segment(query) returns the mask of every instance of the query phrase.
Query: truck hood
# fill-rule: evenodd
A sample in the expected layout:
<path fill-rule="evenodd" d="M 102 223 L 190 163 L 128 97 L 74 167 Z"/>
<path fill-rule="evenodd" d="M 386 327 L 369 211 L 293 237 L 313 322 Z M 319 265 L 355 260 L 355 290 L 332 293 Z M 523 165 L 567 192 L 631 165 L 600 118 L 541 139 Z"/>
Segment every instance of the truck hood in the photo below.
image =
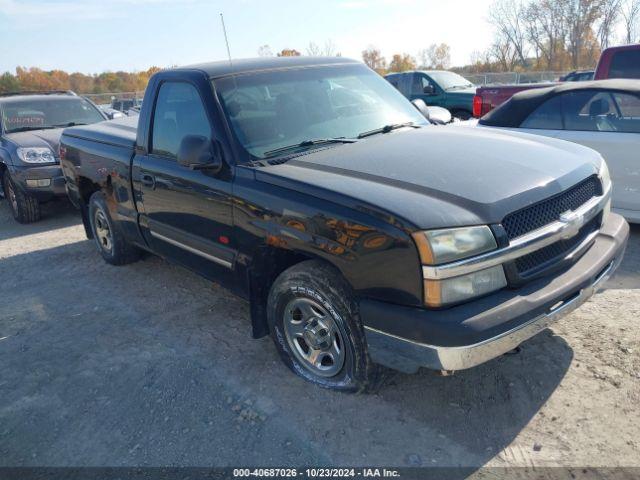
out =
<path fill-rule="evenodd" d="M 489 131 L 468 127 L 432 127 L 413 130 L 404 130 L 372 137 L 353 144 L 340 145 L 303 155 L 285 163 L 258 170 L 256 179 L 312 194 L 333 202 L 346 204 L 361 211 L 384 212 L 391 221 L 404 220 L 408 228 L 430 229 L 457 226 L 498 223 L 508 214 L 561 192 L 598 172 L 603 159 L 597 152 L 572 143 L 520 133 L 501 131 Z"/>
<path fill-rule="evenodd" d="M 17 146 L 17 148 L 34 147 L 49 147 L 54 153 L 57 158 L 58 155 L 60 139 L 63 129 L 61 128 L 57 129 L 34 130 L 14 133 L 5 134 L 5 138 Z"/>

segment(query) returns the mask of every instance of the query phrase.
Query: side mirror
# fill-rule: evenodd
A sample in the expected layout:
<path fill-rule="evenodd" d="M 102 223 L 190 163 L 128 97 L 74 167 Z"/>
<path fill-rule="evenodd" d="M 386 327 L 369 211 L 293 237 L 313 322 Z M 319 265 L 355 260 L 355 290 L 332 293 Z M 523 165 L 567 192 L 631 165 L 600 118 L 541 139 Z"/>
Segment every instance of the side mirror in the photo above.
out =
<path fill-rule="evenodd" d="M 216 143 L 203 136 L 197 135 L 187 135 L 182 140 L 178 151 L 177 160 L 178 164 L 194 170 L 208 170 L 217 173 L 221 171 L 223 166 L 221 153 Z"/>
<path fill-rule="evenodd" d="M 431 84 L 429 84 L 423 87 L 423 93 L 427 95 L 433 95 L 437 92 L 435 92 L 435 87 Z"/>
<path fill-rule="evenodd" d="M 433 106 L 428 106 L 429 114 L 429 119 L 432 123 L 445 125 L 451 123 L 452 119 L 452 115 L 449 110 L 441 107 Z"/>
<path fill-rule="evenodd" d="M 416 109 L 428 120 L 430 121 L 430 113 L 429 108 L 424 101 L 425 100 L 419 99 L 415 99 L 411 101 L 411 102 Z"/>

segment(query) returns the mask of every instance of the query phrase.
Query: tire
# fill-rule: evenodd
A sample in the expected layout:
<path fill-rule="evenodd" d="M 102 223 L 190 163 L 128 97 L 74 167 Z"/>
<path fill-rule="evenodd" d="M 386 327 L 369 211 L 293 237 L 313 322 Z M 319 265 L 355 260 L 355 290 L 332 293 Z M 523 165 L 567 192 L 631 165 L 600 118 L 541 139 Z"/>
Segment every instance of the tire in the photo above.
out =
<path fill-rule="evenodd" d="M 451 112 L 453 117 L 458 119 L 462 121 L 464 121 L 468 120 L 472 118 L 472 113 L 465 110 L 455 110 Z"/>
<path fill-rule="evenodd" d="M 110 215 L 107 207 L 105 195 L 101 192 L 96 192 L 91 196 L 89 204 L 89 214 L 91 229 L 98 250 L 106 262 L 112 265 L 125 265 L 137 261 L 140 257 L 141 251 L 136 247 L 128 242 L 122 233 L 114 223 Z"/>
<path fill-rule="evenodd" d="M 37 199 L 24 192 L 15 185 L 8 172 L 5 172 L 3 176 L 3 190 L 11 211 L 15 220 L 23 224 L 27 224 L 37 222 L 41 217 L 41 212 L 40 205 Z"/>
<path fill-rule="evenodd" d="M 313 259 L 295 265 L 282 273 L 272 285 L 267 302 L 267 312 L 271 336 L 283 361 L 294 373 L 308 381 L 325 388 L 347 392 L 373 392 L 381 385 L 383 368 L 373 363 L 369 357 L 363 328 L 358 315 L 357 305 L 350 287 L 340 274 L 328 264 Z"/>

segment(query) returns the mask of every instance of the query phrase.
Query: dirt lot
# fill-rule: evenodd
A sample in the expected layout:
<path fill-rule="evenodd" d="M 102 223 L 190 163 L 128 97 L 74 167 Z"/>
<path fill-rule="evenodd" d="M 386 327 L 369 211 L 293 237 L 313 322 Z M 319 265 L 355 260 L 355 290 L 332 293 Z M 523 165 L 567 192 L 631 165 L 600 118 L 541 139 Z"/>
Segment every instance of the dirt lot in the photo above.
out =
<path fill-rule="evenodd" d="M 21 227 L 10 218 L 5 201 L 0 204 L 0 466 L 135 466 L 139 465 L 238 466 L 324 465 L 469 466 L 640 466 L 640 229 L 634 228 L 625 262 L 607 290 L 552 329 L 525 343 L 521 352 L 445 378 L 426 370 L 416 375 L 395 375 L 377 395 L 357 396 L 333 393 L 310 385 L 292 375 L 280 362 L 269 338 L 251 341 L 247 304 L 191 273 L 151 256 L 131 266 L 116 268 L 104 264 L 84 234 L 74 210 L 65 204 L 51 204 L 42 223 Z"/>

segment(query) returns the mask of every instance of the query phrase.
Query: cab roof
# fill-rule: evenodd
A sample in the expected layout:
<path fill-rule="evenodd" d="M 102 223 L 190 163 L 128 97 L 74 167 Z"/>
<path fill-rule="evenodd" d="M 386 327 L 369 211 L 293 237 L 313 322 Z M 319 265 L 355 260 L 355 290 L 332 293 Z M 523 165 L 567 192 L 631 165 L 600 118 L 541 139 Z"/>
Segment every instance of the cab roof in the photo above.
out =
<path fill-rule="evenodd" d="M 293 57 L 264 57 L 232 60 L 232 66 L 228 60 L 195 64 L 177 68 L 176 70 L 187 69 L 200 70 L 212 78 L 217 78 L 237 74 L 244 74 L 254 72 L 278 69 L 311 67 L 316 66 L 322 66 L 348 64 L 361 64 L 361 62 L 341 57 L 320 57 L 297 56 Z"/>

